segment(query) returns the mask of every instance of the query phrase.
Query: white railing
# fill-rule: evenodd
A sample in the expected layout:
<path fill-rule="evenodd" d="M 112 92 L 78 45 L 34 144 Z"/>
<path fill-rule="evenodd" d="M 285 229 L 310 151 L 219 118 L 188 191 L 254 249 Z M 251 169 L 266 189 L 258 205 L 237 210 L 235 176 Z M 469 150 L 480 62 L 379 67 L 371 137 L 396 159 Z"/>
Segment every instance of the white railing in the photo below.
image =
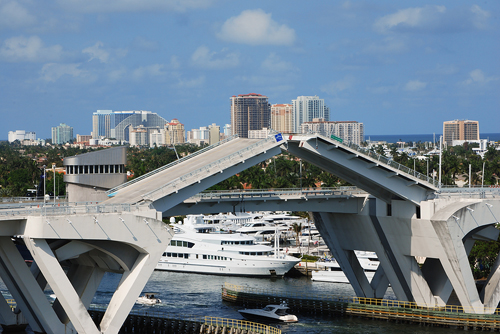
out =
<path fill-rule="evenodd" d="M 34 204 L 30 205 L 24 204 L 18 204 L 18 206 L 9 206 L 9 208 L 0 210 L 0 218 L 16 217 L 39 216 L 69 215 L 82 214 L 114 213 L 123 212 L 129 212 L 137 210 L 141 207 L 137 205 L 123 204 L 99 204 L 77 203 L 68 203 L 63 205 L 59 204 L 44 204 L 42 203 L 38 205 Z"/>
<path fill-rule="evenodd" d="M 274 136 L 270 136 L 247 147 L 238 151 L 227 156 L 217 160 L 203 167 L 199 168 L 176 179 L 158 188 L 147 193 L 142 195 L 143 199 L 147 199 L 152 200 L 158 193 L 165 194 L 165 190 L 171 188 L 176 189 L 179 184 L 187 182 L 200 174 L 205 171 L 205 175 L 211 172 L 211 169 L 216 167 L 218 173 L 222 171 L 221 165 L 226 162 L 231 161 L 239 157 L 244 161 L 243 154 L 265 145 L 276 140 Z M 201 179 L 192 181 L 191 184 L 202 180 Z"/>
<path fill-rule="evenodd" d="M 239 199 L 248 198 L 254 199 L 276 197 L 284 196 L 299 197 L 339 197 L 337 196 L 348 197 L 358 194 L 368 194 L 364 191 L 356 187 L 345 186 L 347 187 L 306 188 L 294 188 L 272 189 L 256 189 L 240 190 L 242 189 L 232 190 L 206 191 L 191 197 L 190 199 L 199 200 Z"/>
<path fill-rule="evenodd" d="M 238 138 L 237 134 L 229 137 L 225 139 L 207 147 L 197 151 L 184 157 L 150 172 L 143 175 L 109 190 L 105 192 L 108 196 L 114 193 L 119 190 L 131 185 L 144 179 L 150 176 L 154 175 L 167 169 L 178 164 L 193 158 L 208 151 L 232 140 Z"/>

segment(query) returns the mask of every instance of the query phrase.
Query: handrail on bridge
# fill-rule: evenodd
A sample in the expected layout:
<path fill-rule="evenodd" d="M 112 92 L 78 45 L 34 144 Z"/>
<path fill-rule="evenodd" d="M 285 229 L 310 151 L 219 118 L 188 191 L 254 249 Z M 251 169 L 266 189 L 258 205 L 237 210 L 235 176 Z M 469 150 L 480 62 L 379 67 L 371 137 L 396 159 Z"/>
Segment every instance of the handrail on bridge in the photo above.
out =
<path fill-rule="evenodd" d="M 114 193 L 119 190 L 131 185 L 144 179 L 150 176 L 154 175 L 167 169 L 180 163 L 195 157 L 212 149 L 239 137 L 237 133 L 216 143 L 195 152 L 161 167 L 138 177 L 130 181 L 124 183 L 105 192 L 108 196 Z"/>
<path fill-rule="evenodd" d="M 185 181 L 194 176 L 204 171 L 209 172 L 211 168 L 216 166 L 219 167 L 222 162 L 228 161 L 238 156 L 242 156 L 243 153 L 253 150 L 254 148 L 262 146 L 269 142 L 277 140 L 274 135 L 271 135 L 266 138 L 227 156 L 217 160 L 203 167 L 197 169 L 174 180 L 158 188 L 147 193 L 142 195 L 143 199 L 151 199 L 155 193 L 162 192 L 166 188 L 170 187 L 174 187 L 178 184 Z"/>
<path fill-rule="evenodd" d="M 354 186 L 343 186 L 341 187 L 308 188 L 281 188 L 259 189 L 241 189 L 223 190 L 203 191 L 191 197 L 197 199 L 208 199 L 230 197 L 228 198 L 239 197 L 255 197 L 287 195 L 296 195 L 298 194 L 308 196 L 337 195 L 349 196 L 355 194 L 366 194 L 366 191 L 363 190 Z"/>

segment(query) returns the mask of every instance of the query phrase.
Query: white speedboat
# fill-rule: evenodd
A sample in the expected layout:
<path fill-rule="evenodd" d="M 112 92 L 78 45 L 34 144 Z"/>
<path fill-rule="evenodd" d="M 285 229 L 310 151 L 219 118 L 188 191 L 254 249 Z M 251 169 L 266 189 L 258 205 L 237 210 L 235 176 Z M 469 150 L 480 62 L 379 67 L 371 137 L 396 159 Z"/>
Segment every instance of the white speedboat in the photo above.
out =
<path fill-rule="evenodd" d="M 158 298 L 156 298 L 156 294 L 154 293 L 148 292 L 150 293 L 145 293 L 144 295 L 137 298 L 136 302 L 137 304 L 150 305 L 155 305 L 161 303 L 161 300 Z"/>
<path fill-rule="evenodd" d="M 257 320 L 271 322 L 285 322 L 289 323 L 298 321 L 298 318 L 294 315 L 288 313 L 288 308 L 286 304 L 283 303 L 279 305 L 268 305 L 262 309 L 249 309 L 237 310 L 241 315 L 247 319 L 252 320 Z"/>
<path fill-rule="evenodd" d="M 208 225 L 203 222 L 203 215 L 188 215 L 185 219 L 183 224 L 173 224 L 175 234 L 166 250 L 161 257 L 156 267 L 157 270 L 185 272 L 207 274 L 265 277 L 282 276 L 301 260 L 280 251 L 276 240 L 274 247 L 255 243 L 255 237 L 243 234 L 219 231 L 213 224 Z"/>
<path fill-rule="evenodd" d="M 318 266 L 323 267 L 323 270 L 313 271 L 311 277 L 312 281 L 332 282 L 337 283 L 349 283 L 349 281 L 344 273 L 340 267 L 339 263 L 334 259 L 329 260 L 331 261 L 319 262 L 316 263 Z M 380 264 L 375 252 L 370 252 L 354 251 L 364 272 L 370 283 L 379 265 Z"/>

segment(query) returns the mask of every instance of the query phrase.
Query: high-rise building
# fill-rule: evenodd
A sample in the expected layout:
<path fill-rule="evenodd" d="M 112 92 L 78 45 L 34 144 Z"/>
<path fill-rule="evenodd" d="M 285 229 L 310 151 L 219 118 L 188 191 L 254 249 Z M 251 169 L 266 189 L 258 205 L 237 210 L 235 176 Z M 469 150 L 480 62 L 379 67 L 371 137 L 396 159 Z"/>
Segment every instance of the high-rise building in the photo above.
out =
<path fill-rule="evenodd" d="M 237 134 L 243 138 L 248 138 L 248 130 L 259 130 L 266 127 L 266 128 L 270 126 L 270 106 L 268 102 L 268 97 L 260 94 L 251 93 L 249 94 L 241 94 L 237 96 L 233 96 L 230 98 L 231 102 L 231 124 L 232 134 Z"/>
<path fill-rule="evenodd" d="M 219 126 L 214 123 L 208 127 L 209 129 L 209 145 L 212 145 L 219 142 L 220 140 L 220 126 Z"/>
<path fill-rule="evenodd" d="M 148 133 L 148 129 L 141 125 L 140 125 L 136 127 L 128 127 L 129 131 L 129 142 L 130 146 L 144 146 L 148 145 L 149 138 Z"/>
<path fill-rule="evenodd" d="M 162 129 L 168 121 L 156 114 L 149 111 L 122 111 L 102 110 L 97 110 L 93 115 L 92 121 L 93 125 L 92 137 L 95 139 L 102 138 L 114 138 L 118 140 L 122 140 L 129 141 L 129 136 L 130 132 L 129 127 L 137 127 L 141 125 L 146 128 L 151 128 Z"/>
<path fill-rule="evenodd" d="M 271 107 L 271 129 L 279 132 L 286 133 L 293 133 L 293 117 L 292 119 L 293 111 L 293 104 L 272 104 Z"/>
<path fill-rule="evenodd" d="M 166 134 L 166 138 L 165 142 L 167 145 L 183 143 L 185 142 L 185 132 L 184 125 L 177 120 L 179 119 L 171 119 L 173 120 L 164 127 L 167 129 Z"/>
<path fill-rule="evenodd" d="M 301 130 L 301 124 L 305 122 L 311 122 L 315 118 L 321 118 L 325 120 L 325 121 L 329 121 L 330 117 L 330 113 L 329 108 L 325 106 L 324 99 L 321 99 L 317 96 L 298 96 L 296 100 L 292 100 L 293 108 L 293 132 L 298 134 Z"/>
<path fill-rule="evenodd" d="M 364 127 L 363 123 L 359 123 L 355 121 L 326 121 L 321 118 L 315 118 L 310 122 L 306 122 L 302 123 L 301 128 L 301 133 L 316 133 L 327 137 L 331 137 L 332 135 L 341 139 L 344 141 L 352 143 L 359 145 L 364 141 Z"/>
<path fill-rule="evenodd" d="M 451 146 L 454 139 L 455 140 L 479 140 L 480 137 L 479 132 L 479 122 L 470 120 L 454 120 L 452 121 L 445 121 L 443 124 L 443 139 L 446 144 Z"/>
<path fill-rule="evenodd" d="M 72 140 L 73 138 L 73 127 L 69 126 L 64 123 L 62 123 L 58 126 L 54 127 L 52 127 L 52 144 L 63 144 L 68 142 Z"/>

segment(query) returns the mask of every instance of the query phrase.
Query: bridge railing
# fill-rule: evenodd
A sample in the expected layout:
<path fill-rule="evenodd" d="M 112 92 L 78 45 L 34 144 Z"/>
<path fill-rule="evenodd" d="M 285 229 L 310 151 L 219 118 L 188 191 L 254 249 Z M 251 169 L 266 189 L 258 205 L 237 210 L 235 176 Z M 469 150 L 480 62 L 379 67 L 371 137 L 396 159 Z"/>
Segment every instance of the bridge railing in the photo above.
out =
<path fill-rule="evenodd" d="M 398 170 L 411 175 L 415 177 L 420 180 L 427 182 L 438 188 L 438 181 L 426 175 L 420 173 L 389 158 L 375 152 L 367 148 L 358 145 L 352 142 L 341 142 L 333 138 L 329 139 L 338 141 L 340 145 L 346 146 L 358 152 L 368 156 L 380 162 L 390 166 Z"/>
<path fill-rule="evenodd" d="M 134 179 L 109 190 L 105 192 L 108 196 L 114 193 L 119 190 L 131 185 L 144 179 L 150 176 L 154 175 L 167 169 L 171 167 L 200 155 L 217 147 L 234 139 L 238 138 L 238 133 L 207 147 L 190 154 L 171 163 L 161 167 Z"/>
<path fill-rule="evenodd" d="M 238 151 L 195 170 L 180 177 L 154 190 L 142 195 L 143 199 L 152 199 L 157 193 L 164 194 L 165 189 L 173 188 L 175 189 L 177 185 L 188 181 L 192 179 L 203 172 L 209 173 L 212 168 L 217 167 L 218 171 L 223 171 L 220 167 L 222 163 L 233 160 L 238 157 L 242 158 L 244 153 L 246 153 L 260 147 L 262 147 L 271 142 L 275 142 L 276 140 L 274 136 L 270 136 L 253 144 Z"/>
<path fill-rule="evenodd" d="M 37 204 L 28 205 L 19 204 L 16 206 L 11 206 L 7 209 L 0 210 L 0 218 L 31 216 L 44 216 L 83 214 L 102 213 L 130 212 L 143 208 L 138 205 L 124 204 L 99 204 L 77 203 L 68 203 L 64 205 L 58 204 L 42 204 L 36 205 Z"/>
<path fill-rule="evenodd" d="M 281 196 L 302 196 L 306 197 L 311 196 L 350 196 L 356 194 L 365 194 L 367 193 L 363 190 L 353 186 L 345 186 L 343 187 L 308 188 L 293 188 L 271 189 L 244 189 L 209 191 L 205 191 L 191 197 L 191 199 L 199 200 L 216 199 L 251 198 L 257 198 Z"/>

